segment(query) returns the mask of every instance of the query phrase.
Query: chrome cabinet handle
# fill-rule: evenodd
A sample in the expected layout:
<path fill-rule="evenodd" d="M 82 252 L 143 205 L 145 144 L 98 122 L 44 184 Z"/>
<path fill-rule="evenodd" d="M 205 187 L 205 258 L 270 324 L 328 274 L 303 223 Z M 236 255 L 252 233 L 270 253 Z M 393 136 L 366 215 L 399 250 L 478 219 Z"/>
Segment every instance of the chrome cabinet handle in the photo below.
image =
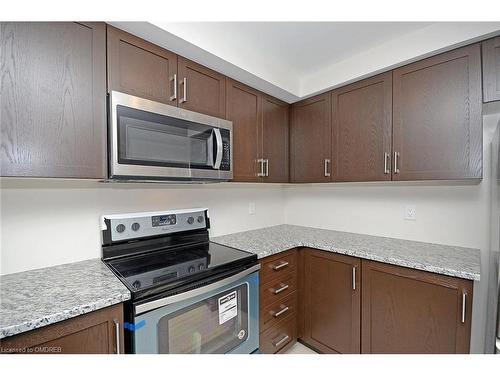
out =
<path fill-rule="evenodd" d="M 285 336 L 283 338 L 276 342 L 273 341 L 273 346 L 277 347 L 281 345 L 287 341 L 290 337 L 289 336 L 285 334 Z"/>
<path fill-rule="evenodd" d="M 355 265 L 352 269 L 352 289 L 355 290 L 356 290 L 356 269 Z"/>
<path fill-rule="evenodd" d="M 284 291 L 289 288 L 289 285 L 286 284 L 281 287 L 275 290 L 274 293 L 275 295 L 280 293 Z"/>
<path fill-rule="evenodd" d="M 257 175 L 259 177 L 263 177 L 265 176 L 264 169 L 264 161 L 265 163 L 264 159 L 257 159 L 257 163 L 258 162 L 260 166 L 259 170 L 260 170 Z"/>
<path fill-rule="evenodd" d="M 177 74 L 175 74 L 170 78 L 170 82 L 174 81 L 173 82 L 173 95 L 170 96 L 170 101 L 175 101 L 177 98 Z"/>
<path fill-rule="evenodd" d="M 329 171 L 329 165 L 331 162 L 331 160 L 329 159 L 324 159 L 324 176 L 326 177 L 330 177 L 331 175 L 331 173 Z"/>
<path fill-rule="evenodd" d="M 289 308 L 290 307 L 286 306 L 279 311 L 274 314 L 273 316 L 276 318 L 278 317 L 289 310 Z"/>
<path fill-rule="evenodd" d="M 120 324 L 118 320 L 117 319 L 113 319 L 113 321 L 115 325 L 115 330 L 116 348 L 116 354 L 120 354 Z"/>
<path fill-rule="evenodd" d="M 269 175 L 269 159 L 265 159 L 266 168 L 265 172 L 265 176 L 268 177 Z"/>
<path fill-rule="evenodd" d="M 398 158 L 400 157 L 400 153 L 398 152 L 394 152 L 394 172 L 395 174 L 399 174 L 400 171 L 398 165 Z"/>
<path fill-rule="evenodd" d="M 500 355 L 500 338 L 496 338 L 496 349 L 497 353 L 499 353 Z"/>
<path fill-rule="evenodd" d="M 183 96 L 180 100 L 180 104 L 181 103 L 187 102 L 187 79 L 188 78 L 184 77 L 182 82 L 183 88 Z"/>
<path fill-rule="evenodd" d="M 389 174 L 390 172 L 389 166 L 389 162 L 390 154 L 388 153 L 384 153 L 384 174 Z"/>
<path fill-rule="evenodd" d="M 466 294 L 464 291 L 462 294 L 462 311 L 461 322 L 464 323 L 465 323 L 466 315 Z"/>
<path fill-rule="evenodd" d="M 272 269 L 276 271 L 289 265 L 289 262 L 284 261 L 278 265 L 273 266 Z"/>

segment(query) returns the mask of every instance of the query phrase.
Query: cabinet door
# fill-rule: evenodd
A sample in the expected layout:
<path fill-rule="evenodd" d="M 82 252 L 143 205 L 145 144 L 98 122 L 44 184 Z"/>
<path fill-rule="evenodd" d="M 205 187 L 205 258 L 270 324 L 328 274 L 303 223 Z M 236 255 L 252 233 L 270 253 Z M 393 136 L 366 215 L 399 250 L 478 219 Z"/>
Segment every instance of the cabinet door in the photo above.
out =
<path fill-rule="evenodd" d="M 105 354 L 118 353 L 118 344 L 120 348 L 119 353 L 123 353 L 124 344 L 123 335 L 123 306 L 119 304 L 44 327 L 29 332 L 0 340 L 1 352 L 44 354 Z"/>
<path fill-rule="evenodd" d="M 332 101 L 333 132 L 332 141 L 332 180 L 337 181 L 380 181 L 391 180 L 390 163 L 392 132 L 392 71 L 384 74 L 346 86 L 332 92 Z"/>
<path fill-rule="evenodd" d="M 266 161 L 265 166 L 265 175 L 263 179 L 264 182 L 283 183 L 288 182 L 289 178 L 289 105 L 269 96 L 265 95 L 263 98 L 263 133 L 262 137 L 263 147 L 263 157 Z"/>
<path fill-rule="evenodd" d="M 171 52 L 137 37 L 108 25 L 107 30 L 108 74 L 108 92 L 119 91 L 151 100 L 177 106 L 177 100 L 174 78 L 177 72 L 177 55 Z"/>
<path fill-rule="evenodd" d="M 482 42 L 483 71 L 483 98 L 484 102 L 496 101 L 500 100 L 500 37 L 499 37 Z"/>
<path fill-rule="evenodd" d="M 227 119 L 233 122 L 233 181 L 242 182 L 260 182 L 262 165 L 258 161 L 262 156 L 262 145 L 260 140 L 262 128 L 262 95 L 257 91 L 233 80 L 227 79 L 227 88 L 226 92 L 227 98 Z"/>
<path fill-rule="evenodd" d="M 475 44 L 408 65 L 393 71 L 394 116 L 393 121 L 393 180 L 429 180 L 482 178 L 482 114 L 480 48 Z"/>
<path fill-rule="evenodd" d="M 296 103 L 292 107 L 291 146 L 291 176 L 292 182 L 330 182 L 331 176 L 331 93 L 327 93 Z"/>
<path fill-rule="evenodd" d="M 105 23 L 41 22 L 2 22 L 0 35 L 1 51 L 0 91 L 1 133 L 1 176 L 8 176 L 86 178 L 106 178 L 106 99 L 105 76 Z"/>
<path fill-rule="evenodd" d="M 459 279 L 375 262 L 362 260 L 362 353 L 469 353 L 472 299 L 472 281 Z"/>
<path fill-rule="evenodd" d="M 207 114 L 212 116 L 225 118 L 226 90 L 225 76 L 198 64 L 184 58 L 178 56 L 178 87 L 179 107 L 190 110 Z"/>
<path fill-rule="evenodd" d="M 301 294 L 304 307 L 304 329 L 302 340 L 313 347 L 324 353 L 360 353 L 360 268 L 361 264 L 359 259 L 347 256 L 329 253 L 321 250 L 306 249 L 304 255 L 304 289 Z"/>

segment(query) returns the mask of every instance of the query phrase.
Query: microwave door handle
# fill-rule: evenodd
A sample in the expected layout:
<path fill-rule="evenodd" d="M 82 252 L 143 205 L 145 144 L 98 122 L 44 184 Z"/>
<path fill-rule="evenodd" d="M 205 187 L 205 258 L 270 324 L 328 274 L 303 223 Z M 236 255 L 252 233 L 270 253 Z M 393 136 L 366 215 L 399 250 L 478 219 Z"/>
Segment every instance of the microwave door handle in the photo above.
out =
<path fill-rule="evenodd" d="M 214 169 L 220 169 L 221 161 L 222 163 L 223 151 L 223 144 L 220 129 L 216 128 L 212 131 L 215 136 L 217 151 L 215 156 L 215 160 L 213 165 Z"/>

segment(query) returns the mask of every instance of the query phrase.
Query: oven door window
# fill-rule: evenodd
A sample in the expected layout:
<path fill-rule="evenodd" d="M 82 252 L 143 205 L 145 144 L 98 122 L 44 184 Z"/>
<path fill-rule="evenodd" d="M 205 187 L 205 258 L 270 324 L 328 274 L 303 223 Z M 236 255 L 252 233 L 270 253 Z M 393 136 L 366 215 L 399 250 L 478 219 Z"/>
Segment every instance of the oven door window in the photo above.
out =
<path fill-rule="evenodd" d="M 248 333 L 248 284 L 241 285 L 208 298 L 162 317 L 158 322 L 157 328 L 159 353 L 183 354 L 188 353 L 227 353 L 238 346 L 247 339 Z"/>
<path fill-rule="evenodd" d="M 214 140 L 213 127 L 185 120 L 121 106 L 117 106 L 118 163 L 125 164 L 184 168 L 213 169 L 214 159 Z"/>

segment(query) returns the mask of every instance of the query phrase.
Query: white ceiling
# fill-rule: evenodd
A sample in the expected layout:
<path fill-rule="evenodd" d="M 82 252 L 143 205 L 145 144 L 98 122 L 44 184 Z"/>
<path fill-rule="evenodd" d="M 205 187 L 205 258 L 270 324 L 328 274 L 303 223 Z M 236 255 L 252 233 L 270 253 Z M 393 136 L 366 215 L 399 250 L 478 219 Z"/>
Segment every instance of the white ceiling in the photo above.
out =
<path fill-rule="evenodd" d="M 500 33 L 500 22 L 439 23 L 421 22 L 181 22 L 177 23 L 167 22 L 111 22 L 111 24 L 144 38 L 229 76 L 289 102 L 295 101 L 426 56 L 493 35 Z"/>

